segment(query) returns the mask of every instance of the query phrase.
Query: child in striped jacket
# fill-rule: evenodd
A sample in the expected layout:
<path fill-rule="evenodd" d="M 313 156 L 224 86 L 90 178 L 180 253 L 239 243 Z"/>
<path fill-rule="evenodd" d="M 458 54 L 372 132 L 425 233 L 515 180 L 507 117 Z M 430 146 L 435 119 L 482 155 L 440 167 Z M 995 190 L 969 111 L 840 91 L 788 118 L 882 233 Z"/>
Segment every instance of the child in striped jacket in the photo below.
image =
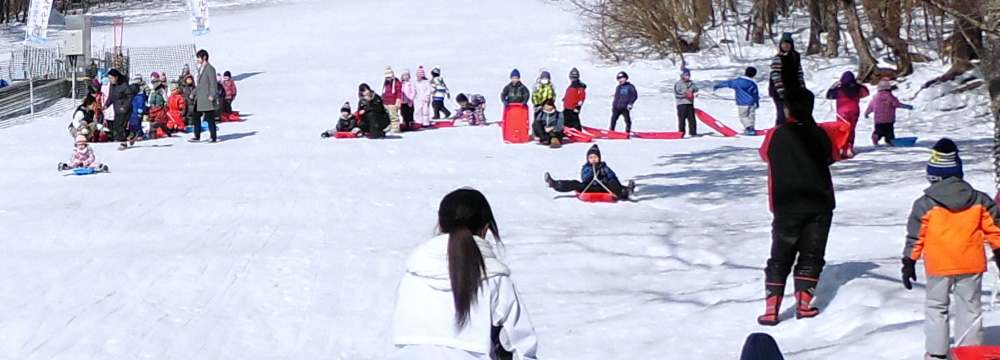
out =
<path fill-rule="evenodd" d="M 434 112 L 433 120 L 441 119 L 440 115 L 443 111 L 445 119 L 451 117 L 451 112 L 445 107 L 444 102 L 446 98 L 450 99 L 450 92 L 441 74 L 440 68 L 436 67 L 431 70 L 432 79 L 430 80 L 434 91 L 432 105 Z"/>

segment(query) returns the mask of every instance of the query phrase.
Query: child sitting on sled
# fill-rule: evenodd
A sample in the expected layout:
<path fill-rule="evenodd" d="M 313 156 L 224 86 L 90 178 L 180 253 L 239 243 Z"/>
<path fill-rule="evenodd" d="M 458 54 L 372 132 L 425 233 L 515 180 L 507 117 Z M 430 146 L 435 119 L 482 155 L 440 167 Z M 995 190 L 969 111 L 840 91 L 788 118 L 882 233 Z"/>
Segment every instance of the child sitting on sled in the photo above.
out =
<path fill-rule="evenodd" d="M 100 171 L 105 172 L 109 171 L 108 166 L 97 162 L 93 150 L 88 144 L 86 137 L 82 134 L 77 134 L 75 141 L 75 148 L 70 160 L 70 164 L 64 163 L 59 163 L 58 170 L 61 171 L 71 170 L 81 168 L 90 168 L 96 171 Z"/>
<path fill-rule="evenodd" d="M 464 119 L 468 121 L 470 125 L 486 125 L 485 111 L 486 103 L 486 99 L 482 95 L 476 94 L 472 94 L 468 95 L 464 94 L 460 94 L 455 98 L 459 106 L 453 119 L 454 120 Z"/>
<path fill-rule="evenodd" d="M 340 110 L 341 114 L 335 129 L 326 131 L 321 134 L 321 138 L 326 138 L 333 137 L 336 132 L 351 132 L 355 133 L 362 132 L 358 125 L 357 117 L 351 113 L 351 108 L 349 102 L 345 102 Z"/>
<path fill-rule="evenodd" d="M 581 181 L 569 180 L 553 180 L 549 173 L 545 173 L 544 177 L 548 186 L 559 192 L 567 192 L 574 191 L 583 193 L 592 192 L 607 192 L 612 194 L 618 199 L 626 199 L 634 193 L 635 184 L 634 180 L 630 180 L 627 186 L 623 187 L 613 170 L 602 160 L 599 148 L 595 143 L 587 152 L 587 162 L 582 166 L 581 173 Z"/>

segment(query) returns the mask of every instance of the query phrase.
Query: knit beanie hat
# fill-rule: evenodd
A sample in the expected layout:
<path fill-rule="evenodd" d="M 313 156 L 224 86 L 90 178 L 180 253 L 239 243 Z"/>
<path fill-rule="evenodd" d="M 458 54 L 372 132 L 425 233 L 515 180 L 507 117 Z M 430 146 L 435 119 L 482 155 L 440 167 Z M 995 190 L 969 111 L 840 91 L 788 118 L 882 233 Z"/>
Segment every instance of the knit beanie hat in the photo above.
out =
<path fill-rule="evenodd" d="M 82 134 L 77 134 L 75 138 L 75 144 L 78 145 L 83 144 L 87 144 L 87 137 Z"/>
<path fill-rule="evenodd" d="M 754 67 L 747 67 L 745 71 L 745 76 L 751 78 L 755 77 L 757 74 L 757 69 Z"/>
<path fill-rule="evenodd" d="M 579 80 L 580 76 L 578 69 L 574 68 L 572 68 L 569 74 L 569 78 L 573 80 Z"/>
<path fill-rule="evenodd" d="M 393 78 L 395 77 L 393 69 L 392 70 L 391 66 L 387 66 L 387 67 L 385 71 L 385 78 Z"/>
<path fill-rule="evenodd" d="M 151 78 L 155 80 L 159 78 L 159 74 L 156 72 L 152 72 L 150 76 Z"/>
<path fill-rule="evenodd" d="M 685 67 L 681 69 L 681 75 L 687 74 L 691 74 L 691 70 Z"/>
<path fill-rule="evenodd" d="M 629 79 L 629 77 L 627 73 L 623 71 L 621 71 L 617 74 L 616 79 L 626 78 L 624 79 Z"/>
<path fill-rule="evenodd" d="M 227 70 L 227 71 L 224 72 L 223 76 L 226 77 L 230 77 L 231 79 L 232 75 L 231 72 Z"/>
<path fill-rule="evenodd" d="M 886 90 L 892 90 L 892 86 L 889 78 L 887 77 L 883 77 L 879 82 L 877 86 L 877 90 L 881 91 Z"/>
<path fill-rule="evenodd" d="M 459 103 L 468 101 L 468 97 L 463 93 L 461 93 L 456 96 L 456 102 L 460 102 Z"/>
<path fill-rule="evenodd" d="M 431 71 L 432 76 L 440 76 L 441 71 L 439 67 L 434 67 Z"/>
<path fill-rule="evenodd" d="M 416 72 L 417 79 L 426 78 L 426 75 L 423 65 L 419 66 L 417 71 Z"/>
<path fill-rule="evenodd" d="M 519 70 L 515 68 L 511 71 L 510 76 L 511 78 L 516 76 L 520 78 L 520 74 Z"/>
<path fill-rule="evenodd" d="M 547 79 L 551 80 L 551 74 L 547 71 L 543 70 L 540 74 L 539 79 Z"/>
<path fill-rule="evenodd" d="M 784 32 L 781 37 L 780 40 L 780 42 L 786 42 L 794 44 L 793 36 L 791 32 Z"/>
<path fill-rule="evenodd" d="M 586 154 L 588 158 L 592 154 L 597 155 L 599 159 L 600 157 L 601 159 L 601 153 L 599 148 L 597 144 L 594 144 L 587 152 Z"/>
<path fill-rule="evenodd" d="M 342 112 L 346 112 L 350 113 L 351 111 L 351 106 L 349 102 L 345 102 L 342 106 L 340 110 Z"/>
<path fill-rule="evenodd" d="M 952 177 L 957 177 L 961 179 L 964 175 L 961 158 L 959 156 L 959 151 L 955 143 L 950 138 L 942 138 L 932 147 L 932 153 L 927 165 L 927 177 L 932 183 Z"/>

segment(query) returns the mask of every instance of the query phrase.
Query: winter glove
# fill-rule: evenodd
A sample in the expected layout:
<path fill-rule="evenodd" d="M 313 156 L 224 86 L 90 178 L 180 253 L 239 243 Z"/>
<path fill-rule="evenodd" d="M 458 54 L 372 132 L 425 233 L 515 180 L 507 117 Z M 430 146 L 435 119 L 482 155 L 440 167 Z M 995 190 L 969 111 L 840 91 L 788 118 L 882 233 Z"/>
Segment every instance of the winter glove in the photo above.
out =
<path fill-rule="evenodd" d="M 903 105 L 903 108 L 909 110 L 913 110 L 916 108 L 912 105 Z"/>
<path fill-rule="evenodd" d="M 908 290 L 912 290 L 912 285 L 911 281 L 915 281 L 917 280 L 915 267 L 916 261 L 908 257 L 902 257 L 902 280 L 904 288 Z"/>
<path fill-rule="evenodd" d="M 693 100 L 695 97 L 694 93 L 686 93 L 685 96 L 688 99 Z"/>
<path fill-rule="evenodd" d="M 627 110 L 631 111 L 633 107 L 633 106 L 634 105 L 630 104 L 628 105 L 627 106 Z"/>
<path fill-rule="evenodd" d="M 864 117 L 866 118 L 864 119 L 869 119 L 870 117 L 870 113 L 866 113 Z"/>
<path fill-rule="evenodd" d="M 573 110 L 574 112 L 578 114 L 579 112 L 580 114 L 580 108 L 577 108 Z"/>

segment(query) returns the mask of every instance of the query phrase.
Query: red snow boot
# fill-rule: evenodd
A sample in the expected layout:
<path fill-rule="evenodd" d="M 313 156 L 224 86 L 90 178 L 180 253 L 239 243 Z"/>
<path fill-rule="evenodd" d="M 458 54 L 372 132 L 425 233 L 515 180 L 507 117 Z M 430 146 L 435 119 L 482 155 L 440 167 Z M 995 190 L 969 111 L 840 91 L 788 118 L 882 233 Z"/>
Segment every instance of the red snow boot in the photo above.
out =
<path fill-rule="evenodd" d="M 767 297 L 766 302 L 766 312 L 757 319 L 758 324 L 766 326 L 772 326 L 776 325 L 780 322 L 779 315 L 780 307 L 782 300 L 782 296 L 778 295 Z"/>
<path fill-rule="evenodd" d="M 809 292 L 802 291 L 798 291 L 795 295 L 796 299 L 796 318 L 798 319 L 815 317 L 819 314 L 819 310 L 817 308 L 811 307 L 810 303 L 811 304 L 813 297 Z"/>

